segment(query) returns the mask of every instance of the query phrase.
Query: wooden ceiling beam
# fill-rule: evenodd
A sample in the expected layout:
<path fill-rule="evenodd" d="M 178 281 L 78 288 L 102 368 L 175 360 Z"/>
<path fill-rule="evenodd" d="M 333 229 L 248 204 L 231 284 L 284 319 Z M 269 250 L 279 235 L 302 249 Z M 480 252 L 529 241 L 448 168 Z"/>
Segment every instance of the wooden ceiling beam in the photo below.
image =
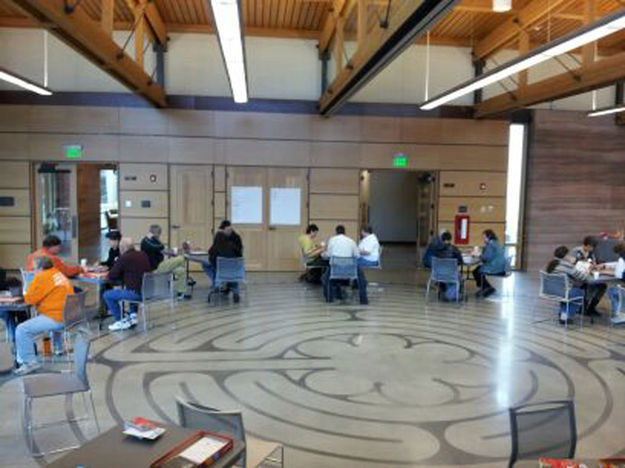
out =
<path fill-rule="evenodd" d="M 533 0 L 505 22 L 492 31 L 483 39 L 476 44 L 473 50 L 474 59 L 478 60 L 486 57 L 509 44 L 517 39 L 519 34 L 520 30 L 526 30 L 544 20 L 550 13 L 553 14 L 559 10 L 570 4 L 575 0 Z"/>
<path fill-rule="evenodd" d="M 159 11 L 154 1 L 152 0 L 126 0 L 127 7 L 133 12 L 136 21 L 141 12 L 142 12 L 153 36 L 156 42 L 164 46 L 167 44 L 167 27 L 161 16 Z"/>
<path fill-rule="evenodd" d="M 112 36 L 114 28 L 114 14 L 115 0 L 102 0 L 101 5 L 101 25 L 102 29 L 106 32 L 108 36 Z"/>
<path fill-rule="evenodd" d="M 566 72 L 528 85 L 521 89 L 516 90 L 513 95 L 509 93 L 504 93 L 491 98 L 475 106 L 475 115 L 479 118 L 502 114 L 525 107 L 555 100 L 601 88 L 613 84 L 618 81 L 625 79 L 625 52 L 588 64 L 570 72 Z"/>
<path fill-rule="evenodd" d="M 454 7 L 454 11 L 458 12 L 481 13 L 495 14 L 492 7 L 493 1 L 491 0 L 461 0 L 461 2 Z M 570 20 L 583 21 L 585 15 L 579 14 L 562 12 L 552 13 L 552 17 L 558 19 L 566 19 Z M 507 12 L 502 14 L 504 17 L 517 14 L 520 10 L 513 8 Z"/>
<path fill-rule="evenodd" d="M 83 8 L 78 7 L 71 14 L 65 13 L 65 0 L 10 0 L 29 14 L 58 38 L 74 49 L 133 91 L 139 94 L 158 107 L 166 107 L 165 90 L 150 78 L 140 66 L 117 45 L 113 40 L 100 26 L 99 22 L 93 20 Z"/>
<path fill-rule="evenodd" d="M 324 24 L 319 34 L 318 51 L 320 55 L 322 55 L 327 52 L 335 35 L 337 23 L 340 18 L 345 18 L 344 11 L 350 2 L 350 0 L 334 0 L 331 7 Z"/>

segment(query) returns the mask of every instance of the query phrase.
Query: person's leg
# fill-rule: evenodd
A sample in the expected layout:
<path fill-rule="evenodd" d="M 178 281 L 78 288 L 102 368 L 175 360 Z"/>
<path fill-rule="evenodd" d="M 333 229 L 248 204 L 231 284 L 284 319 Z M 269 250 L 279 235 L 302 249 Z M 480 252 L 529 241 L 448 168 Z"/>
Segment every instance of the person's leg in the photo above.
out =
<path fill-rule="evenodd" d="M 367 287 L 367 280 L 362 268 L 358 267 L 357 269 L 358 277 L 358 284 L 360 304 L 364 305 L 368 304 Z"/>
<path fill-rule="evenodd" d="M 202 262 L 202 267 L 204 271 L 211 281 L 211 287 L 214 288 L 215 286 L 216 270 L 214 266 L 210 263 L 206 262 Z"/>
<path fill-rule="evenodd" d="M 358 258 L 358 266 L 362 268 L 374 268 L 379 266 L 379 262 L 371 261 L 366 259 L 362 257 Z"/>
<path fill-rule="evenodd" d="M 618 288 L 616 287 L 612 287 L 608 289 L 607 293 L 612 305 L 612 316 L 616 316 L 618 312 L 618 303 L 619 297 Z"/>
<path fill-rule="evenodd" d="M 121 300 L 122 296 L 123 289 L 112 289 L 105 292 L 103 296 L 103 299 L 106 304 L 109 311 L 114 318 L 116 322 L 121 320 L 122 312 L 119 302 Z"/>
<path fill-rule="evenodd" d="M 333 300 L 333 293 L 330 280 L 329 278 L 330 274 L 330 270 L 327 267 L 323 274 L 322 279 L 323 288 L 324 292 L 324 296 L 327 302 L 332 302 Z"/>
<path fill-rule="evenodd" d="M 452 302 L 457 300 L 458 294 L 458 285 L 455 283 L 444 283 L 444 296 L 446 300 Z"/>
<path fill-rule="evenodd" d="M 606 290 L 607 286 L 604 284 L 591 283 L 586 285 L 586 309 L 587 313 L 594 315 L 598 314 L 596 308 L 604 294 Z"/>
<path fill-rule="evenodd" d="M 161 262 L 155 272 L 158 273 L 174 273 L 174 287 L 177 294 L 186 294 L 187 290 L 187 279 L 185 259 L 183 256 L 178 256 L 167 259 Z"/>
<path fill-rule="evenodd" d="M 36 358 L 34 352 L 34 340 L 37 335 L 51 331 L 63 330 L 63 324 L 52 319 L 44 315 L 39 315 L 18 325 L 16 329 L 16 339 L 17 361 L 22 364 L 29 364 L 35 362 Z"/>

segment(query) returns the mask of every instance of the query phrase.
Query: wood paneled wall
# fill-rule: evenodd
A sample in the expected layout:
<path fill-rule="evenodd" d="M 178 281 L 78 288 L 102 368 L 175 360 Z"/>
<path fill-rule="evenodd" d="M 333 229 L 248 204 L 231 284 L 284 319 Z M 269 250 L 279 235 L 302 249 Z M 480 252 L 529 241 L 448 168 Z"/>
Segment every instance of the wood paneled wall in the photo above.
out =
<path fill-rule="evenodd" d="M 99 240 L 101 231 L 100 208 L 101 197 L 100 184 L 100 166 L 92 164 L 83 164 L 78 166 L 77 170 L 78 198 L 77 202 L 78 210 L 78 234 L 79 258 L 85 258 L 92 259 L 99 258 L 100 254 L 99 247 Z"/>
<path fill-rule="evenodd" d="M 560 245 L 574 246 L 580 244 L 584 236 L 622 229 L 625 224 L 625 189 L 624 178 L 625 156 L 625 127 L 616 126 L 612 116 L 588 118 L 584 113 L 536 110 L 534 115 L 528 153 L 526 185 L 524 252 L 527 270 L 539 270 L 552 258 L 554 249 Z"/>
<path fill-rule="evenodd" d="M 505 173 L 507 160 L 508 123 L 504 121 L 357 116 L 336 116 L 329 119 L 307 114 L 293 114 L 108 107 L 0 105 L 0 160 L 30 161 L 63 160 L 62 146 L 68 144 L 83 144 L 85 162 L 116 162 L 120 164 L 120 223 L 124 234 L 140 239 L 152 222 L 163 226 L 165 242 L 169 231 L 170 217 L 168 171 L 172 164 L 200 164 L 214 166 L 214 221 L 217 225 L 226 215 L 226 168 L 240 166 L 302 167 L 310 169 L 309 220 L 318 224 L 324 237 L 331 235 L 336 224 L 344 223 L 350 235 L 358 235 L 359 169 L 391 169 L 393 154 L 402 153 L 408 156 L 410 170 L 442 171 L 450 174 Z M 474 193 L 463 187 L 448 195 L 462 198 Z M 493 200 L 489 205 L 498 206 Z"/>
<path fill-rule="evenodd" d="M 4 162 L 0 174 L 0 196 L 3 200 L 0 204 L 0 268 L 9 269 L 17 269 L 23 267 L 26 256 L 30 251 L 31 243 L 31 226 L 32 220 L 31 215 L 32 209 L 30 201 L 30 190 L 31 184 L 30 167 L 27 162 L 12 162 Z"/>

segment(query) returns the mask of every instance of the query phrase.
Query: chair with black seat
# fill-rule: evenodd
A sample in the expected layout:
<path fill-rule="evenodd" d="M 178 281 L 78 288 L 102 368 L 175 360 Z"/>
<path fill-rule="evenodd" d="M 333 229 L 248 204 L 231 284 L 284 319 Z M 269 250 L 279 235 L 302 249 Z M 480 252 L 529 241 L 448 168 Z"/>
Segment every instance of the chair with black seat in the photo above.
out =
<path fill-rule="evenodd" d="M 567 400 L 529 404 L 509 408 L 511 440 L 511 453 L 509 463 L 509 468 L 513 468 L 515 463 L 519 460 L 536 460 L 540 458 L 558 458 L 567 459 L 574 458 L 577 439 L 574 405 L 573 401 Z"/>
<path fill-rule="evenodd" d="M 429 301 L 429 295 L 432 284 L 438 289 L 437 298 L 440 298 L 441 286 L 443 284 L 457 288 L 456 302 L 459 302 L 462 295 L 463 287 L 461 275 L 459 274 L 458 267 L 458 260 L 455 258 L 444 258 L 432 257 L 432 266 L 430 275 L 426 287 L 426 302 Z"/>
<path fill-rule="evenodd" d="M 74 354 L 73 368 L 71 372 L 47 373 L 25 376 L 22 381 L 24 397 L 23 423 L 29 449 L 34 456 L 43 456 L 44 452 L 35 452 L 34 429 L 89 419 L 88 415 L 91 410 L 98 434 L 101 432 L 87 374 L 87 366 L 90 343 L 88 338 L 79 333 L 73 342 Z M 34 426 L 32 416 L 32 401 L 39 398 L 65 395 L 68 398 L 78 393 L 82 394 L 85 411 L 85 416 L 78 418 L 69 418 L 65 421 L 56 421 Z M 55 453 L 72 449 L 78 446 L 71 446 L 53 450 L 47 453 Z M 87 394 L 90 401 L 90 410 L 86 398 Z"/>
<path fill-rule="evenodd" d="M 259 467 L 283 467 L 284 459 L 283 446 L 279 444 L 246 437 L 242 414 L 240 411 L 222 411 L 193 402 L 185 401 L 180 398 L 176 398 L 176 402 L 179 424 L 183 427 L 192 429 L 214 431 L 245 442 L 245 450 L 238 465 L 244 468 Z"/>

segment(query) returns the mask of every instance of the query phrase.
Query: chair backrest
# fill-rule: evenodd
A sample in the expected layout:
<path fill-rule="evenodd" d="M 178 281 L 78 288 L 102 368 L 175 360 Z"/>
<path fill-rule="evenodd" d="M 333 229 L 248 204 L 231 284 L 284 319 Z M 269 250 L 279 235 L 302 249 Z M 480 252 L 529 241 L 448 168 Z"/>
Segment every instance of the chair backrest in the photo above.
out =
<path fill-rule="evenodd" d="M 87 291 L 84 291 L 73 294 L 67 296 L 63 312 L 63 320 L 66 328 L 71 328 L 78 324 L 86 321 L 85 306 Z"/>
<path fill-rule="evenodd" d="M 619 257 L 617 253 L 614 252 L 614 247 L 623 241 L 612 239 L 605 239 L 599 241 L 594 251 L 594 253 L 598 264 L 617 261 Z"/>
<path fill-rule="evenodd" d="M 431 280 L 438 282 L 459 282 L 458 269 L 458 260 L 455 258 L 444 258 L 432 257 Z"/>
<path fill-rule="evenodd" d="M 142 298 L 144 302 L 151 302 L 163 300 L 173 299 L 173 273 L 168 272 L 166 273 L 145 273 L 142 282 Z"/>
<path fill-rule="evenodd" d="M 618 295 L 617 308 L 616 312 L 617 314 L 621 314 L 625 313 L 625 288 L 621 285 L 617 285 L 617 291 Z"/>
<path fill-rule="evenodd" d="M 384 249 L 382 245 L 380 245 L 379 248 L 378 265 L 377 269 L 382 269 L 382 261 L 383 249 Z"/>
<path fill-rule="evenodd" d="M 74 371 L 78 377 L 85 386 L 85 390 L 90 388 L 87 373 L 87 365 L 90 347 L 91 343 L 89 339 L 81 333 L 77 333 L 75 338 L 73 347 L 74 357 Z"/>
<path fill-rule="evenodd" d="M 514 256 L 511 255 L 506 257 L 505 269 L 504 272 L 505 276 L 509 276 L 512 272 L 512 264 Z"/>
<path fill-rule="evenodd" d="M 330 259 L 330 280 L 336 280 L 340 279 L 345 280 L 350 280 L 357 279 L 358 275 L 357 270 L 357 259 L 354 257 L 344 257 L 332 256 Z"/>
<path fill-rule="evenodd" d="M 509 409 L 512 446 L 509 467 L 513 467 L 516 460 L 527 459 L 536 460 L 543 457 L 554 458 L 574 458 L 577 439 L 574 405 L 573 401 L 565 400 L 523 405 Z"/>
<path fill-rule="evenodd" d="M 539 295 L 541 298 L 561 301 L 562 300 L 568 300 L 568 293 L 570 288 L 569 284 L 569 280 L 566 274 L 560 273 L 548 273 L 544 271 L 540 271 L 540 290 Z"/>
<path fill-rule="evenodd" d="M 231 282 L 241 282 L 245 280 L 245 262 L 243 257 L 234 257 L 230 258 L 226 257 L 217 257 L 216 282 L 220 283 Z"/>
<path fill-rule="evenodd" d="M 201 405 L 197 403 L 183 400 L 177 396 L 176 401 L 179 423 L 182 427 L 192 429 L 214 431 L 245 442 L 246 440 L 242 414 L 240 411 L 221 411 L 217 409 Z M 245 457 L 243 457 L 242 466 L 246 466 L 245 461 Z"/>
<path fill-rule="evenodd" d="M 24 269 L 20 269 L 22 279 L 23 291 L 26 292 L 35 275 L 35 271 L 28 271 Z"/>

